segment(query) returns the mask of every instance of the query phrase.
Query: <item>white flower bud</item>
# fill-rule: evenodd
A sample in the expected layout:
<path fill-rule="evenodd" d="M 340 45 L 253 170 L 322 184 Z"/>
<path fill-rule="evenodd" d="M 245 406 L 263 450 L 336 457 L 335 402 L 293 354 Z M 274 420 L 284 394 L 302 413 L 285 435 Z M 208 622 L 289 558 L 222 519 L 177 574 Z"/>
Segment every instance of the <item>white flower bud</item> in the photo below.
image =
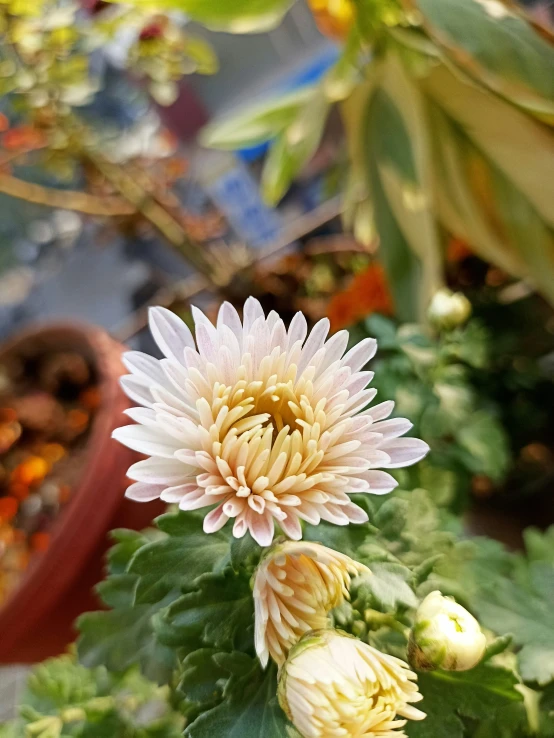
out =
<path fill-rule="evenodd" d="M 415 682 L 417 678 L 404 661 L 383 653 L 352 637 L 333 630 L 323 630 L 307 633 L 291 651 L 280 673 L 278 692 L 279 703 L 295 727 L 304 738 L 343 738 L 347 736 L 400 737 L 405 735 L 402 729 L 407 719 L 422 720 L 426 714 L 409 704 L 423 699 Z"/>
<path fill-rule="evenodd" d="M 481 661 L 486 649 L 486 639 L 477 620 L 464 608 L 449 597 L 444 597 L 440 592 L 436 591 L 429 594 L 423 601 L 417 611 L 415 623 L 411 633 L 409 648 L 409 660 L 413 667 L 419 670 L 430 670 L 441 669 L 449 671 L 465 671 L 471 669 Z"/>
<path fill-rule="evenodd" d="M 432 325 L 439 330 L 450 330 L 464 324 L 470 317 L 472 310 L 471 304 L 467 298 L 460 292 L 455 293 L 445 288 L 436 292 L 431 301 L 428 311 L 428 317 Z"/>

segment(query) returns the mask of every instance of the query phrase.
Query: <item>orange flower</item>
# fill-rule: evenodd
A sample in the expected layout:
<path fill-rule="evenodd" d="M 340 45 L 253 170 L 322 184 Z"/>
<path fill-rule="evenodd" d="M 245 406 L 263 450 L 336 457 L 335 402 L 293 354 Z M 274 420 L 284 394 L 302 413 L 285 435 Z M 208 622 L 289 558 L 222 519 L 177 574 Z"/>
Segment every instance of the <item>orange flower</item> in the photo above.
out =
<path fill-rule="evenodd" d="M 327 310 L 327 315 L 331 324 L 331 330 L 335 332 L 344 328 L 351 326 L 359 320 L 360 316 L 358 307 L 349 291 L 344 291 L 334 295 L 329 302 Z"/>
<path fill-rule="evenodd" d="M 389 315 L 393 313 L 394 309 L 384 270 L 380 264 L 373 263 L 366 270 L 355 276 L 348 288 L 342 292 L 336 294 L 329 302 L 327 312 L 331 325 L 332 330 L 336 331 L 352 325 L 373 312 Z"/>
<path fill-rule="evenodd" d="M 308 4 L 314 16 L 317 26 L 322 34 L 335 39 L 342 40 L 346 38 L 354 20 L 354 7 L 351 0 L 308 0 Z"/>
<path fill-rule="evenodd" d="M 43 148 L 47 142 L 45 134 L 32 126 L 23 125 L 11 129 L 4 133 L 2 141 L 5 148 L 9 150 L 21 149 L 30 150 Z"/>
<path fill-rule="evenodd" d="M 350 290 L 356 300 L 364 310 L 364 315 L 374 312 L 378 312 L 384 314 L 392 314 L 394 309 L 390 292 L 388 286 L 385 272 L 381 264 L 373 263 L 365 270 L 356 276 L 351 285 Z"/>

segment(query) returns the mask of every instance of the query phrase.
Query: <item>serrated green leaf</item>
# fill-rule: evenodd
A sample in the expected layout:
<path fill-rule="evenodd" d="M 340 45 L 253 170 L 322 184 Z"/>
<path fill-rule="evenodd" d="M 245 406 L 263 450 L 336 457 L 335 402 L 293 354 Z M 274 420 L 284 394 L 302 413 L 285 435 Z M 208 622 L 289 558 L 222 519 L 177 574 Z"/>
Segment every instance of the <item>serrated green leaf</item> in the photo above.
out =
<path fill-rule="evenodd" d="M 221 569 L 229 558 L 229 540 L 226 533 L 221 531 L 210 535 L 203 533 L 201 520 L 197 516 L 182 514 L 164 516 L 157 521 L 158 527 L 164 532 L 168 533 L 168 537 L 145 545 L 137 551 L 129 565 L 129 572 L 139 576 L 136 591 L 136 604 L 156 603 L 172 590 L 180 591 L 191 587 L 200 576 L 215 569 Z"/>
<path fill-rule="evenodd" d="M 322 522 L 318 525 L 305 525 L 303 538 L 308 541 L 318 542 L 328 547 L 356 558 L 356 553 L 363 544 L 365 540 L 370 533 L 367 524 L 343 526 L 338 526 Z"/>
<path fill-rule="evenodd" d="M 419 601 L 408 583 L 412 576 L 409 569 L 399 564 L 389 563 L 376 563 L 371 565 L 371 574 L 359 576 L 353 583 L 354 596 L 364 609 L 370 607 L 381 609 L 385 612 L 394 612 L 401 608 L 410 608 L 417 607 Z"/>
<path fill-rule="evenodd" d="M 276 695 L 277 687 L 276 668 L 271 666 L 264 674 L 260 672 L 258 677 L 250 680 L 250 684 L 239 699 L 231 699 L 203 714 L 185 729 L 186 738 L 213 738 L 218 735 L 227 738 L 284 738 L 287 734 L 288 721 L 278 705 Z"/>
<path fill-rule="evenodd" d="M 492 587 L 482 588 L 476 599 L 476 608 L 480 621 L 487 627 L 501 633 L 511 633 L 516 644 L 524 647 L 519 655 L 522 674 L 524 680 L 544 685 L 554 680 L 554 619 L 552 615 L 554 611 L 554 567 L 546 562 L 531 562 L 523 583 L 498 578 Z"/>
<path fill-rule="evenodd" d="M 125 574 L 129 563 L 136 551 L 148 542 L 149 539 L 142 533 L 127 529 L 115 529 L 110 532 L 110 537 L 115 541 L 109 550 L 107 558 L 108 562 L 108 571 L 110 575 L 116 575 Z"/>
<path fill-rule="evenodd" d="M 138 663 L 143 674 L 159 684 L 167 681 L 174 667 L 175 655 L 171 650 L 156 641 L 153 634 L 152 618 L 159 609 L 167 606 L 176 599 L 177 593 L 172 592 L 158 603 L 141 605 L 104 612 L 87 613 L 79 617 L 76 623 L 80 636 L 77 643 L 79 658 L 83 665 L 90 668 L 102 665 L 114 672 L 122 672 Z"/>
<path fill-rule="evenodd" d="M 237 632 L 243 637 L 245 632 L 253 625 L 253 600 L 248 578 L 227 571 L 224 575 L 206 575 L 198 581 L 198 589 L 182 596 L 156 618 L 154 624 L 155 630 L 159 641 L 172 647 L 187 646 L 194 643 L 213 646 L 218 648 L 234 646 Z"/>
<path fill-rule="evenodd" d="M 138 579 L 136 575 L 132 574 L 122 574 L 120 575 L 114 575 L 96 585 L 96 591 L 106 605 L 111 608 L 122 608 L 131 606 L 134 600 L 136 587 Z"/>
<path fill-rule="evenodd" d="M 482 719 L 496 719 L 499 725 L 506 710 L 514 703 L 522 701 L 522 696 L 515 688 L 517 680 L 513 673 L 505 669 L 487 664 L 482 664 L 474 669 L 464 672 L 447 672 L 439 671 L 419 675 L 419 687 L 424 699 L 418 705 L 427 715 L 426 719 L 420 722 L 409 721 L 405 729 L 409 738 L 461 738 L 465 735 L 463 718 Z"/>
<path fill-rule="evenodd" d="M 214 658 L 218 653 L 217 649 L 202 648 L 189 654 L 182 663 L 181 678 L 178 689 L 184 694 L 186 702 L 182 708 L 186 714 L 189 721 L 194 720 L 200 713 L 217 705 L 222 700 L 224 683 L 228 677 L 227 671 L 219 665 Z"/>
<path fill-rule="evenodd" d="M 525 645 L 518 654 L 518 662 L 521 675 L 523 681 L 540 685 L 546 685 L 554 681 L 554 642 L 549 647 L 540 645 Z"/>
<path fill-rule="evenodd" d="M 262 549 L 251 536 L 248 531 L 246 535 L 239 539 L 233 538 L 230 551 L 231 559 L 231 564 L 234 570 L 237 571 L 244 569 L 251 571 L 257 566 L 261 555 Z"/>

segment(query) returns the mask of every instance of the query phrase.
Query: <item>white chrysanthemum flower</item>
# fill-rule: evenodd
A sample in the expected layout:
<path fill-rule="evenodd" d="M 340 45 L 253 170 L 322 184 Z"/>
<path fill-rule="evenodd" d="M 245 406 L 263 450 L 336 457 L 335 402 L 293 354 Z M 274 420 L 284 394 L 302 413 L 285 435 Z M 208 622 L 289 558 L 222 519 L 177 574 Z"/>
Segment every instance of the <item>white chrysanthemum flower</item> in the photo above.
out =
<path fill-rule="evenodd" d="M 409 704 L 423 699 L 415 682 L 417 677 L 402 660 L 385 654 L 350 636 L 330 630 L 308 634 L 293 648 L 280 674 L 278 694 L 281 706 L 303 738 L 399 738 L 406 735 L 401 729 L 406 723 L 405 718 L 422 721 L 427 715 Z"/>
<path fill-rule="evenodd" d="M 307 631 L 325 629 L 328 625 L 328 613 L 349 597 L 350 576 L 369 571 L 367 567 L 340 553 L 317 543 L 290 541 L 276 546 L 260 563 L 255 574 L 253 592 L 255 607 L 255 641 L 256 651 L 263 666 L 267 665 L 270 655 L 279 666 L 283 663 L 289 651 Z"/>
<path fill-rule="evenodd" d="M 123 359 L 131 374 L 121 379 L 128 396 L 145 407 L 128 410 L 128 415 L 140 425 L 118 428 L 113 434 L 119 441 L 150 458 L 134 464 L 127 473 L 135 482 L 126 492 L 132 499 L 145 501 L 160 498 L 185 510 L 213 507 L 203 520 L 206 533 L 217 531 L 233 518 L 233 536 L 242 537 L 248 529 L 259 544 L 267 547 L 273 540 L 275 519 L 286 536 L 298 541 L 302 536 L 300 519 L 317 525 L 321 519 L 339 525 L 366 522 L 367 514 L 348 497 L 352 492 L 389 493 L 397 484 L 391 475 L 377 469 L 403 467 L 419 461 L 429 449 L 421 440 L 400 437 L 412 427 L 406 419 L 387 419 L 394 407 L 391 401 L 367 408 L 377 391 L 366 388 L 373 372 L 361 371 L 377 350 L 375 339 L 365 339 L 345 354 L 349 334 L 342 330 L 326 341 L 330 321 L 321 319 L 308 336 L 306 319 L 298 312 L 287 329 L 275 311 L 265 317 L 259 302 L 251 297 L 245 303 L 243 322 L 231 304 L 223 304 L 215 327 L 200 310 L 193 308 L 197 346 L 187 326 L 174 314 L 160 307 L 150 311 L 150 329 L 165 357 L 160 361 L 139 352 L 128 352 Z"/>

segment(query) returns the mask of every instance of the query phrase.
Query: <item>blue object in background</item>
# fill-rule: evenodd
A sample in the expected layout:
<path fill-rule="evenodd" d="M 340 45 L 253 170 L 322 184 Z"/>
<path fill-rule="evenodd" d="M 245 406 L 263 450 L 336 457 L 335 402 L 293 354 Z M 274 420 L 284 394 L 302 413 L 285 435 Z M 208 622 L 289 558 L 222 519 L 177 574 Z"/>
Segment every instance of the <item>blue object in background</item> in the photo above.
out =
<path fill-rule="evenodd" d="M 280 83 L 273 88 L 272 96 L 277 96 L 284 93 L 290 92 L 314 84 L 320 80 L 336 61 L 340 53 L 339 48 L 334 46 L 329 46 L 321 53 L 314 58 L 311 58 L 306 65 L 292 74 L 282 79 Z M 250 163 L 262 157 L 267 151 L 271 142 L 270 140 L 258 145 L 242 149 L 236 152 L 242 161 Z"/>
<path fill-rule="evenodd" d="M 281 217 L 275 209 L 269 207 L 263 202 L 256 182 L 244 162 L 229 152 L 217 152 L 218 166 L 216 176 L 206 176 L 207 172 L 204 172 L 204 188 L 219 209 L 225 216 L 238 237 L 252 247 L 259 248 L 274 241 L 280 233 L 282 226 Z M 216 154 L 212 153 L 211 157 L 215 160 Z"/>

